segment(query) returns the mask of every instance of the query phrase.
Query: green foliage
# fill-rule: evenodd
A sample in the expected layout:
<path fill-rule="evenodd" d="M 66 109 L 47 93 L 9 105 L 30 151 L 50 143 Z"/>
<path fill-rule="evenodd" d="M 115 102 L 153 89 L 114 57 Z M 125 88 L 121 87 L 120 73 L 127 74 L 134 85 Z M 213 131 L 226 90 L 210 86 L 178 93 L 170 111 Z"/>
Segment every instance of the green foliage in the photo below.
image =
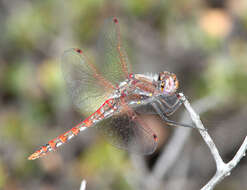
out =
<path fill-rule="evenodd" d="M 88 57 L 94 61 L 97 53 L 95 48 L 98 37 L 99 29 L 104 19 L 110 16 L 118 16 L 127 24 L 122 28 L 127 28 L 126 36 L 132 40 L 133 47 L 129 49 L 131 55 L 135 58 L 130 60 L 131 64 L 143 71 L 150 72 L 149 68 L 158 71 L 173 68 L 175 73 L 181 73 L 181 78 L 190 78 L 189 83 L 181 81 L 181 89 L 188 89 L 191 99 L 216 94 L 232 103 L 233 109 L 239 108 L 247 104 L 247 46 L 246 40 L 247 18 L 247 8 L 238 9 L 235 13 L 233 8 L 218 10 L 208 7 L 204 3 L 194 0 L 166 1 L 144 0 L 124 0 L 120 1 L 100 0 L 81 0 L 61 1 L 57 0 L 35 1 L 21 1 L 5 1 L 4 6 L 0 6 L 0 117 L 0 153 L 4 152 L 0 161 L 0 189 L 38 189 L 37 184 L 43 189 L 50 185 L 49 189 L 59 189 L 61 181 L 67 184 L 69 190 L 75 184 L 79 184 L 82 177 L 90 180 L 92 184 L 96 182 L 100 184 L 98 189 L 130 189 L 126 176 L 134 175 L 129 158 L 125 152 L 116 149 L 97 137 L 85 139 L 79 147 L 88 147 L 78 154 L 71 144 L 66 145 L 68 149 L 65 156 L 59 152 L 54 156 L 57 160 L 53 163 L 42 159 L 32 162 L 26 160 L 28 155 L 46 141 L 67 130 L 83 118 L 82 114 L 73 112 L 71 102 L 65 88 L 65 84 L 60 67 L 60 59 L 64 50 L 73 47 L 81 47 L 88 53 Z M 137 53 L 136 47 L 143 51 L 141 60 Z M 222 17 L 217 22 L 216 27 L 211 25 L 217 17 Z M 49 164 L 51 168 L 58 164 L 58 170 L 48 170 Z M 214 13 L 211 19 L 207 12 L 210 8 Z M 234 18 L 226 16 L 229 11 L 233 11 Z M 12 183 L 14 188 L 7 188 L 7 183 Z M 129 25 L 128 18 L 137 25 Z M 81 110 L 85 114 L 95 110 Z M 153 41 L 153 35 L 159 40 Z M 141 64 L 132 61 L 140 60 Z M 224 22 L 228 27 L 222 27 Z M 239 28 L 234 28 L 237 22 Z M 147 34 L 143 38 L 142 33 Z M 104 178 L 112 179 L 108 181 Z"/>
<path fill-rule="evenodd" d="M 3 188 L 6 182 L 6 177 L 7 177 L 5 173 L 6 173 L 5 168 L 4 170 L 4 166 L 1 160 L 0 161 L 0 188 Z"/>

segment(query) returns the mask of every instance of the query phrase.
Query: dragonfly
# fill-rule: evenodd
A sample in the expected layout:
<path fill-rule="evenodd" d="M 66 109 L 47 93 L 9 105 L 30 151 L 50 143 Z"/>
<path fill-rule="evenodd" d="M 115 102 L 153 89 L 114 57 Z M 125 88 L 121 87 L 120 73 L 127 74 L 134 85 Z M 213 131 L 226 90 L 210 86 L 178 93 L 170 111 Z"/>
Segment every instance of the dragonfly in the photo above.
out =
<path fill-rule="evenodd" d="M 129 151 L 146 155 L 151 154 L 156 150 L 158 140 L 158 136 L 153 131 L 151 127 L 139 117 L 142 113 L 156 114 L 170 126 L 194 127 L 192 126 L 174 121 L 168 118 L 183 104 L 181 97 L 177 91 L 179 84 L 176 74 L 166 71 L 155 74 L 133 74 L 131 70 L 131 65 L 128 58 L 122 38 L 120 30 L 119 19 L 115 17 L 111 17 L 105 21 L 100 35 L 98 49 L 99 58 L 94 64 L 87 56 L 84 51 L 78 48 L 73 48 L 65 51 L 62 57 L 61 66 L 65 81 L 73 102 L 80 110 L 97 110 L 88 117 L 66 132 L 50 141 L 27 158 L 32 161 L 45 155 L 49 152 L 55 151 L 58 147 L 64 144 L 86 129 L 95 126 L 99 129 L 101 129 L 114 145 Z"/>

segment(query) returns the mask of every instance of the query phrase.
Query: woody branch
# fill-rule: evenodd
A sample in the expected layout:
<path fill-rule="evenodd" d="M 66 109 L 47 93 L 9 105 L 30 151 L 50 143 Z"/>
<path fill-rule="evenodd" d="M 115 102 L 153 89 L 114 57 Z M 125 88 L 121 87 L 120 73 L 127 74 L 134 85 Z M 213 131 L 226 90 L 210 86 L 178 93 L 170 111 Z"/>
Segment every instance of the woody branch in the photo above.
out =
<path fill-rule="evenodd" d="M 184 105 L 187 110 L 188 111 L 193 122 L 196 126 L 203 139 L 209 148 L 214 159 L 216 164 L 216 172 L 214 176 L 209 181 L 201 190 L 210 190 L 214 188 L 216 184 L 217 184 L 221 181 L 226 177 L 230 175 L 232 169 L 238 164 L 242 157 L 244 157 L 247 149 L 247 135 L 246 137 L 238 151 L 232 160 L 227 163 L 224 162 L 219 154 L 219 152 L 217 148 L 209 134 L 203 125 L 198 114 L 195 112 L 186 98 L 181 92 L 180 95 L 184 103 Z"/>
<path fill-rule="evenodd" d="M 145 177 L 145 183 L 147 188 L 145 189 L 157 189 L 158 186 L 160 186 L 163 180 L 162 179 L 166 176 L 170 169 L 171 168 L 173 167 L 182 151 L 181 151 L 183 148 L 190 135 L 192 130 L 188 128 L 185 131 L 185 128 L 179 127 L 174 129 L 175 130 L 170 140 L 166 146 L 164 148 L 161 155 L 155 164 L 151 173 Z M 217 106 L 219 102 L 223 102 L 221 101 L 223 100 L 214 95 L 210 95 L 208 96 L 203 98 L 193 103 L 193 107 L 197 110 L 197 113 L 201 114 Z M 180 122 L 185 123 L 191 121 L 185 112 L 184 113 L 180 120 Z M 143 168 L 139 167 L 138 171 Z M 140 160 L 137 162 L 140 163 Z M 176 147 L 175 149 L 173 148 Z"/>
<path fill-rule="evenodd" d="M 86 190 L 86 180 L 83 179 L 81 183 L 80 190 Z"/>

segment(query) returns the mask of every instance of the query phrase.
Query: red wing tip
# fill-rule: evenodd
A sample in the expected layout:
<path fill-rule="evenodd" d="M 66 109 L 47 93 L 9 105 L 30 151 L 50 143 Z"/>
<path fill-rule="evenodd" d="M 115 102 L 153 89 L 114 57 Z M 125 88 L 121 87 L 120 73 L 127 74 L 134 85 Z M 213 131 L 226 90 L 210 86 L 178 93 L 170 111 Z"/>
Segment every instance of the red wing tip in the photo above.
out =
<path fill-rule="evenodd" d="M 118 19 L 115 17 L 114 16 L 113 21 L 116 23 L 118 23 Z"/>
<path fill-rule="evenodd" d="M 78 48 L 74 48 L 75 51 L 80 54 L 82 53 L 82 50 Z"/>

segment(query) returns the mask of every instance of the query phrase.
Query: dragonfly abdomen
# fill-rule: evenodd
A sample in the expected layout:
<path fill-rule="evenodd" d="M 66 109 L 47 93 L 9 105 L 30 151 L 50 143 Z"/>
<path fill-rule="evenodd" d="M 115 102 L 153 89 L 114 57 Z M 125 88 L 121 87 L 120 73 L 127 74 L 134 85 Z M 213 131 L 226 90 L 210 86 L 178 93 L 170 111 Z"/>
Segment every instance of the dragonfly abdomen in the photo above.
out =
<path fill-rule="evenodd" d="M 38 150 L 28 157 L 29 160 L 33 160 L 43 156 L 47 154 L 48 152 L 55 151 L 57 147 L 58 147 L 67 142 L 71 139 L 76 136 L 82 131 L 83 131 L 89 127 L 91 127 L 95 125 L 100 121 L 105 118 L 110 116 L 114 111 L 114 99 L 109 99 L 104 102 L 104 103 L 99 109 L 87 118 L 68 131 L 61 135 L 48 142 L 48 144 L 44 145 Z"/>

